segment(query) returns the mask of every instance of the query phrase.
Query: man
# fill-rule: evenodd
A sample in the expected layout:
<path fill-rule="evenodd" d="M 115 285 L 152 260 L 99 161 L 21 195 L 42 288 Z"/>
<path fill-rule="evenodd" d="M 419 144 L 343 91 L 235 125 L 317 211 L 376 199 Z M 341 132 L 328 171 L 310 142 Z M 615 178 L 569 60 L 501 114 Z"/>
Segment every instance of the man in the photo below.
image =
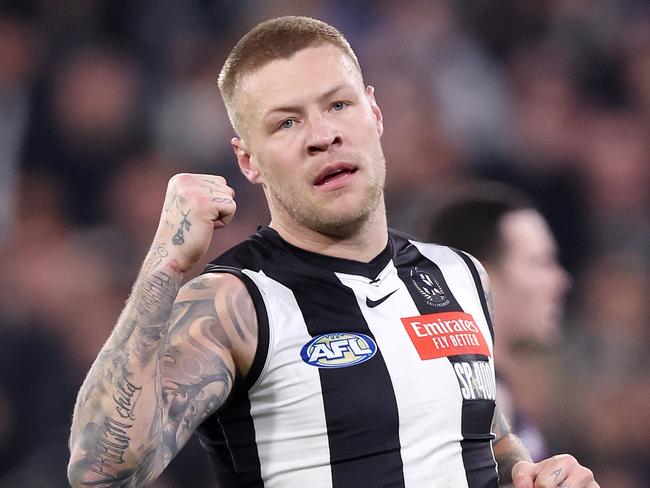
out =
<path fill-rule="evenodd" d="M 494 349 L 497 359 L 498 391 L 499 403 L 508 417 L 513 420 L 513 427 L 530 452 L 533 459 L 539 460 L 547 455 L 547 447 L 541 432 L 523 408 L 513 401 L 518 391 L 511 392 L 507 385 L 516 385 L 520 377 L 522 351 L 543 350 L 555 344 L 560 334 L 560 322 L 565 297 L 570 285 L 570 278 L 558 261 L 556 242 L 545 220 L 526 195 L 511 187 L 501 183 L 484 182 L 466 184 L 448 193 L 445 197 L 433 204 L 434 210 L 428 217 L 430 224 L 427 240 L 466 251 L 481 262 L 490 276 L 495 311 L 493 317 L 496 329 Z"/>
<path fill-rule="evenodd" d="M 494 383 L 489 318 L 474 262 L 447 248 L 414 243 L 387 230 L 383 193 L 385 166 L 380 141 L 384 126 L 371 86 L 365 89 L 357 59 L 342 35 L 329 25 L 309 18 L 287 17 L 264 22 L 243 37 L 230 54 L 220 75 L 219 85 L 237 135 L 231 142 L 241 170 L 248 180 L 263 187 L 272 216 L 271 225 L 208 265 L 207 272 L 181 287 L 182 278 L 207 250 L 213 230 L 227 226 L 235 213 L 234 193 L 220 176 L 178 175 L 170 181 L 158 230 L 121 317 L 80 390 L 72 427 L 69 478 L 74 486 L 138 486 L 157 477 L 196 429 L 216 465 L 221 487 L 299 487 L 498 486 L 490 429 L 494 405 Z M 515 486 L 597 487 L 589 471 L 565 454 L 534 465 L 497 415 L 494 450 L 505 478 L 513 477 Z M 451 273 L 447 283 L 440 270 Z"/>

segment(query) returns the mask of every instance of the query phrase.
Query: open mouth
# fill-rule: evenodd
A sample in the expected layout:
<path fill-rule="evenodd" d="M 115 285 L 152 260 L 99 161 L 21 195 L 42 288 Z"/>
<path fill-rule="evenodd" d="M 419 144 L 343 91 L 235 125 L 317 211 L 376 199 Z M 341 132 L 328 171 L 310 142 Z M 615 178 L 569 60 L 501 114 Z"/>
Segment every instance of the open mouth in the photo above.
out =
<path fill-rule="evenodd" d="M 342 178 L 348 175 L 353 174 L 357 171 L 357 168 L 350 165 L 344 164 L 336 164 L 338 165 L 329 166 L 319 173 L 314 182 L 314 186 L 321 186 L 326 185 L 331 182 Z"/>

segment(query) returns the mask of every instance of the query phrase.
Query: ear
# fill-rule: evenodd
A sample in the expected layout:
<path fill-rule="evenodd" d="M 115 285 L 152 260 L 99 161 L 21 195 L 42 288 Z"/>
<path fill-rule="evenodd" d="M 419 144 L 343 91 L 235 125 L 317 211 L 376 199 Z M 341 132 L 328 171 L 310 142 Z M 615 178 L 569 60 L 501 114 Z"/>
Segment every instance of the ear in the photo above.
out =
<path fill-rule="evenodd" d="M 236 136 L 231 139 L 231 145 L 236 156 L 238 164 L 243 175 L 251 182 L 255 184 L 261 184 L 261 174 L 257 163 L 248 150 L 245 141 Z"/>
<path fill-rule="evenodd" d="M 383 124 L 383 116 L 381 110 L 376 102 L 374 91 L 374 87 L 370 85 L 366 89 L 366 94 L 369 100 L 370 106 L 376 121 L 376 127 L 380 138 L 383 134 L 384 129 Z"/>

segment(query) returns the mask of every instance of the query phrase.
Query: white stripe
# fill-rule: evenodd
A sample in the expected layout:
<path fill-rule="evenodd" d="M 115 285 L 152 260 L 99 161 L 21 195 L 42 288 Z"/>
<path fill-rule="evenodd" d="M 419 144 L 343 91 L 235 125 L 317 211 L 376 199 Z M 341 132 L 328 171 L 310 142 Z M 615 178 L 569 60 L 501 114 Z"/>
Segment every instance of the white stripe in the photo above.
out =
<path fill-rule="evenodd" d="M 496 384 L 493 341 L 480 299 L 476 284 L 467 265 L 460 256 L 450 248 L 434 244 L 428 244 L 415 241 L 410 241 L 420 252 L 424 256 L 438 264 L 452 293 L 463 310 L 472 315 L 488 345 L 490 352 L 489 362 L 493 377 Z M 491 443 L 492 454 L 494 459 L 493 447 Z"/>
<path fill-rule="evenodd" d="M 257 285 L 264 299 L 268 315 L 270 331 L 268 357 L 260 378 L 250 391 L 251 413 L 254 423 L 262 476 L 265 488 L 296 487 L 332 488 L 329 449 L 325 413 L 318 369 L 296 360 L 295 354 L 311 339 L 295 298 L 288 288 L 260 272 L 246 271 L 245 272 Z"/>
<path fill-rule="evenodd" d="M 406 488 L 467 488 L 460 443 L 462 399 L 455 374 L 449 361 L 445 358 L 422 361 L 409 338 L 399 318 L 421 315 L 391 261 L 386 276 L 377 287 L 353 275 L 336 273 L 342 283 L 353 290 L 360 308 L 375 338 L 385 362 L 392 382 L 399 414 L 399 435 Z M 366 297 L 376 300 L 397 289 L 395 293 L 381 305 L 371 308 L 366 305 Z"/>
<path fill-rule="evenodd" d="M 416 246 L 421 254 L 439 266 L 450 289 L 462 309 L 473 316 L 490 350 L 491 356 L 493 353 L 493 346 L 489 327 L 483 311 L 475 281 L 467 265 L 459 255 L 448 247 L 432 244 L 409 241 Z M 489 362 L 493 363 L 492 355 Z"/>

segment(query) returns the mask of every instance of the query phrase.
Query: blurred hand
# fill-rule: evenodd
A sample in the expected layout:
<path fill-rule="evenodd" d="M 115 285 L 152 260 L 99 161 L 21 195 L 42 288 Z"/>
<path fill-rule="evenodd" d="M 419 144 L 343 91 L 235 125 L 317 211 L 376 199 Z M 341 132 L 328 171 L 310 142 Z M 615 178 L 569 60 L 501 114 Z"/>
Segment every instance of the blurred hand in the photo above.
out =
<path fill-rule="evenodd" d="M 187 271 L 200 260 L 209 247 L 214 230 L 226 226 L 232 219 L 236 209 L 234 190 L 228 186 L 225 179 L 220 176 L 193 174 L 177 174 L 171 178 L 168 185 L 159 225 L 154 242 L 154 248 L 166 253 L 166 257 L 176 260 L 181 271 Z"/>
<path fill-rule="evenodd" d="M 526 461 L 519 461 L 512 469 L 513 488 L 600 488 L 594 479 L 593 474 L 589 469 L 579 464 L 575 458 L 570 455 L 564 454 L 554 456 L 538 463 L 534 463 Z"/>

